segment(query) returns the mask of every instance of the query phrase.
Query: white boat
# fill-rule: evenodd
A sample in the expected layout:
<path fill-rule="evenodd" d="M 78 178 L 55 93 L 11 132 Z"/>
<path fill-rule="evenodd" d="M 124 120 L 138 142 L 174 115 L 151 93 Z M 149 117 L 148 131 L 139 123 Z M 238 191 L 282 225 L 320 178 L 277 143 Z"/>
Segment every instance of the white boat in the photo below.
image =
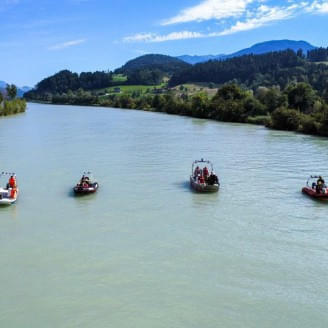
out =
<path fill-rule="evenodd" d="M 10 205 L 16 202 L 18 195 L 18 189 L 16 183 L 16 178 L 14 173 L 12 173 L 2 172 L 0 176 L 7 176 L 14 177 L 15 181 L 15 182 L 14 186 L 10 186 L 9 183 L 7 184 L 6 188 L 1 188 L 0 186 L 0 206 L 5 206 Z"/>
<path fill-rule="evenodd" d="M 198 192 L 218 192 L 220 185 L 218 178 L 214 172 L 213 165 L 209 160 L 200 159 L 202 160 L 197 160 L 193 162 L 192 167 L 192 172 L 190 178 L 190 182 L 191 188 Z M 209 174 L 204 174 L 204 169 Z M 209 166 L 211 171 L 209 172 L 207 166 Z"/>

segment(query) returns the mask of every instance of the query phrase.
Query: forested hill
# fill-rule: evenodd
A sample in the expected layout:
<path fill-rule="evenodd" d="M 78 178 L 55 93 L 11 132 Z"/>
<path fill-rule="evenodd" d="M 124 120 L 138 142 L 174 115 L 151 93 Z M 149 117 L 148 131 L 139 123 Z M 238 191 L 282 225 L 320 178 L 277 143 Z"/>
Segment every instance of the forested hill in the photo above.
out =
<path fill-rule="evenodd" d="M 134 84 L 155 85 L 161 83 L 164 77 L 170 77 L 175 73 L 187 68 L 191 66 L 178 58 L 172 57 L 164 55 L 154 54 L 148 54 L 129 61 L 123 66 L 114 72 L 118 74 L 123 74 L 127 76 L 128 84 Z"/>
<path fill-rule="evenodd" d="M 107 87 L 111 84 L 112 80 L 112 73 L 100 72 L 84 72 L 80 74 L 74 73 L 68 70 L 64 70 L 54 75 L 44 79 L 36 85 L 36 90 L 31 91 L 26 94 L 26 98 L 32 95 L 36 92 L 42 94 L 49 93 L 54 94 L 58 93 L 59 94 L 69 91 L 69 90 L 74 91 L 79 89 L 90 90 L 98 89 Z"/>
<path fill-rule="evenodd" d="M 260 55 L 247 55 L 230 59 L 223 61 L 211 61 L 204 63 L 197 64 L 174 74 L 170 81 L 170 86 L 175 86 L 189 82 L 204 82 L 222 84 L 229 82 L 234 82 L 255 90 L 258 86 L 270 86 L 279 85 L 282 89 L 292 82 L 306 82 L 310 84 L 321 93 L 325 91 L 328 85 L 328 66 L 324 64 L 313 63 L 309 60 L 316 55 L 322 59 L 325 57 L 321 52 L 328 53 L 328 50 L 323 49 L 318 55 L 318 50 L 313 50 L 313 53 L 309 52 L 308 58 L 304 56 L 302 50 L 296 53 L 291 50 L 276 52 Z"/>
<path fill-rule="evenodd" d="M 179 59 L 174 57 L 164 55 L 156 54 L 148 54 L 150 55 L 145 55 L 129 61 L 124 65 L 120 68 L 115 71 L 115 73 L 124 74 L 128 75 L 130 73 L 141 70 L 158 70 L 164 73 L 172 74 L 178 71 L 189 67 L 190 65 Z"/>

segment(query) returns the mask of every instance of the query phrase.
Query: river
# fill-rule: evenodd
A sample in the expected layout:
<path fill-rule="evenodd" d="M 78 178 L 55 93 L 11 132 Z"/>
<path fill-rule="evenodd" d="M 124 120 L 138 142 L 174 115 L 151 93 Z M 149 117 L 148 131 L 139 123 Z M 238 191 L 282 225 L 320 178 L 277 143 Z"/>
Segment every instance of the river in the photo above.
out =
<path fill-rule="evenodd" d="M 128 328 L 307 327 L 328 327 L 328 240 L 328 205 L 305 197 L 300 191 L 310 173 L 327 175 L 328 155 L 328 139 L 272 130 L 257 126 L 225 123 L 130 110 L 29 104 L 27 113 L 0 119 L 0 170 L 16 172 L 21 193 L 16 205 L 0 209 L 0 326 L 6 328 L 27 327 L 40 328 L 111 327 Z M 223 186 L 218 194 L 204 195 L 191 192 L 188 182 L 192 161 L 203 157 L 212 160 Z M 91 170 L 101 184 L 98 193 L 87 198 L 73 198 L 71 190 L 84 170 Z"/>

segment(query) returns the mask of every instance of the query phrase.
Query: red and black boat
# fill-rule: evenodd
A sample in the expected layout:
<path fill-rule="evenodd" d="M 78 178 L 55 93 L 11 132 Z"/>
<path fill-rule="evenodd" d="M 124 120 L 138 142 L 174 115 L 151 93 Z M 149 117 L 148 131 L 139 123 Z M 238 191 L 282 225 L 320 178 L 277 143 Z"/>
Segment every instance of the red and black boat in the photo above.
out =
<path fill-rule="evenodd" d="M 98 190 L 99 186 L 98 182 L 95 181 L 92 176 L 91 172 L 85 172 L 79 182 L 73 189 L 75 194 L 78 195 L 86 195 L 94 193 Z"/>
<path fill-rule="evenodd" d="M 302 190 L 303 193 L 313 198 L 323 200 L 328 200 L 328 189 L 322 177 L 320 176 L 310 176 L 307 181 L 307 185 Z"/>

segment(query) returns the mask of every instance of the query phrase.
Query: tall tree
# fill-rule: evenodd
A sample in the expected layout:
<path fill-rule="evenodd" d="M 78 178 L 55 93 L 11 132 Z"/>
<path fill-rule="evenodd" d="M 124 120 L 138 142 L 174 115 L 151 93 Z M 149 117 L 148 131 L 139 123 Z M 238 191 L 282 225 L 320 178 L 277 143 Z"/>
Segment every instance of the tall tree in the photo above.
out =
<path fill-rule="evenodd" d="M 14 84 L 8 85 L 10 84 L 7 84 L 6 89 L 8 97 L 8 98 L 12 100 L 16 98 L 17 94 L 17 88 Z"/>
<path fill-rule="evenodd" d="M 312 87 L 309 84 L 305 83 L 298 83 L 295 85 L 290 85 L 287 89 L 286 91 L 290 108 L 299 110 L 302 112 L 311 112 L 313 108 L 316 98 L 316 94 Z"/>

